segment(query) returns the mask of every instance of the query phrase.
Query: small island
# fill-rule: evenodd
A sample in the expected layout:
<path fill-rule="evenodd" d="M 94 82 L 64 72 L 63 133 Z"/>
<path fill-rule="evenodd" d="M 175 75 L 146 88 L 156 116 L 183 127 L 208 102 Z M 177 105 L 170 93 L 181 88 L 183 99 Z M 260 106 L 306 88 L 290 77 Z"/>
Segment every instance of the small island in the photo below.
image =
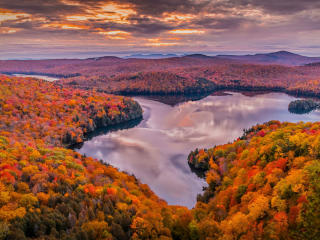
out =
<path fill-rule="evenodd" d="M 320 107 L 320 103 L 310 99 L 300 99 L 302 100 L 297 100 L 290 102 L 289 106 L 288 107 L 289 112 L 297 114 L 303 114 L 308 113 Z"/>

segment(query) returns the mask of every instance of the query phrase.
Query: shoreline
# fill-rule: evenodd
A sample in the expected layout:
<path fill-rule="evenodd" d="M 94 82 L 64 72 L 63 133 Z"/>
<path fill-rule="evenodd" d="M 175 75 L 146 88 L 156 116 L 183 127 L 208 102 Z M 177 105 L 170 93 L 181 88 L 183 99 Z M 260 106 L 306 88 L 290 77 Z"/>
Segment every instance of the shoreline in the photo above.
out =
<path fill-rule="evenodd" d="M 320 99 L 320 93 L 316 93 L 309 90 L 291 90 L 284 87 L 249 86 L 232 85 L 215 84 L 217 83 L 212 82 L 213 86 L 208 89 L 205 89 L 197 87 L 187 87 L 184 91 L 172 92 L 158 91 L 152 92 L 148 90 L 141 90 L 135 89 L 129 90 L 109 91 L 94 87 L 89 87 L 77 85 L 72 85 L 72 87 L 85 90 L 89 90 L 94 89 L 99 92 L 117 95 L 128 96 L 132 97 L 135 96 L 174 96 L 193 97 L 204 95 L 210 95 L 218 91 L 243 91 L 254 92 L 258 91 L 277 92 L 282 92 L 295 97 L 304 97 L 315 98 Z M 61 78 L 53 82 L 56 84 L 66 87 L 71 87 L 69 84 L 62 84 L 59 80 L 71 77 L 82 76 L 78 73 L 66 75 L 62 74 L 55 74 L 36 72 L 22 72 L 0 72 L 0 74 L 6 74 L 4 75 L 14 76 L 14 74 L 35 75 L 43 76 Z"/>
<path fill-rule="evenodd" d="M 141 117 L 134 118 L 123 122 L 112 124 L 108 126 L 104 127 L 103 126 L 95 128 L 93 131 L 87 132 L 84 136 L 83 141 L 79 143 L 72 143 L 64 146 L 65 148 L 74 150 L 76 149 L 80 149 L 86 141 L 88 141 L 97 136 L 120 130 L 128 129 L 132 128 L 136 126 L 143 120 L 143 116 L 139 116 Z"/>

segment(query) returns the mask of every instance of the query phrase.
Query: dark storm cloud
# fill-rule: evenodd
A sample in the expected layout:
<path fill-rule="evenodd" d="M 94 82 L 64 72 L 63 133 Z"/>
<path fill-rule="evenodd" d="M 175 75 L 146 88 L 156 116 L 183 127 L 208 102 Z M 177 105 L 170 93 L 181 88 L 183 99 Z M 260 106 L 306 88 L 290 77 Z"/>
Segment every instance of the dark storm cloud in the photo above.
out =
<path fill-rule="evenodd" d="M 114 1 L 96 0 L 72 0 L 68 1 L 56 0 L 30 0 L 26 1 L 16 0 L 0 0 L 0 8 L 8 9 L 14 11 L 19 11 L 34 15 L 43 17 L 48 21 L 65 21 L 65 16 L 70 15 L 78 15 L 85 14 L 88 9 L 93 10 L 98 8 L 108 3 L 112 3 L 123 4 L 136 11 L 137 13 L 128 17 L 129 24 L 119 24 L 115 22 L 107 22 L 99 19 L 89 20 L 84 24 L 94 26 L 103 23 L 102 27 L 112 28 L 116 28 L 134 33 L 148 34 L 155 34 L 178 27 L 192 27 L 214 29 L 234 29 L 248 22 L 254 22 L 256 19 L 249 19 L 245 16 L 239 15 L 235 16 L 234 9 L 244 10 L 260 9 L 271 14 L 290 14 L 310 9 L 316 9 L 320 7 L 320 0 L 228 0 L 221 1 L 213 0 L 209 1 L 205 0 L 201 1 L 185 0 L 118 0 Z M 171 22 L 163 22 L 157 18 L 161 17 L 163 13 L 192 14 L 198 14 L 197 18 L 178 24 Z M 218 18 L 205 16 L 214 13 L 226 15 Z M 30 28 L 30 23 L 25 25 Z M 20 26 L 16 23 L 15 28 Z"/>
<path fill-rule="evenodd" d="M 158 20 L 153 19 L 144 17 L 132 17 L 128 19 L 128 20 L 134 24 L 128 24 L 125 26 L 119 26 L 121 30 L 138 33 L 146 34 L 150 34 L 159 33 L 165 31 L 171 30 L 176 26 L 171 26 L 162 22 Z"/>
<path fill-rule="evenodd" d="M 49 16 L 62 15 L 66 13 L 70 14 L 83 13 L 88 8 L 98 7 L 104 4 L 112 2 L 116 3 L 129 5 L 140 14 L 154 16 L 159 16 L 164 13 L 170 13 L 174 12 L 185 13 L 195 13 L 200 14 L 203 12 L 220 12 L 218 13 L 228 12 L 228 8 L 259 8 L 272 13 L 281 13 L 285 14 L 299 12 L 305 10 L 320 8 L 320 0 L 226 0 L 222 1 L 212 0 L 195 1 L 189 0 L 117 0 L 113 1 L 97 0 L 73 0 L 68 3 L 60 0 L 29 0 L 25 1 L 17 0 L 1 0 L 0 3 L 1 8 L 17 11 L 21 11 L 32 14 L 41 14 L 45 16 Z M 73 3 L 80 3 L 78 4 L 71 4 Z"/>
<path fill-rule="evenodd" d="M 3 23 L 2 22 L 1 27 L 3 27 L 18 28 L 26 30 L 30 30 L 34 28 L 40 27 L 42 25 L 41 22 L 35 21 L 21 21 L 23 22 L 15 21 L 7 21 Z"/>
<path fill-rule="evenodd" d="M 79 6 L 66 4 L 58 0 L 0 0 L 0 8 L 7 9 L 14 11 L 19 11 L 24 12 L 30 14 L 37 14 L 50 17 L 53 17 L 61 15 L 68 13 L 69 14 L 83 12 L 83 9 Z"/>
<path fill-rule="evenodd" d="M 140 22 L 140 23 L 133 25 L 129 25 L 126 27 L 120 27 L 119 29 L 129 32 L 131 32 L 139 34 L 155 34 L 160 33 L 164 31 L 172 30 L 175 27 L 160 23 L 146 23 Z"/>
<path fill-rule="evenodd" d="M 235 29 L 239 27 L 243 24 L 247 22 L 247 21 L 245 18 L 241 17 L 236 17 L 230 16 L 232 17 L 222 18 L 223 19 L 219 18 L 220 19 L 209 17 L 204 17 L 198 20 L 193 21 L 193 25 L 196 26 L 200 26 L 206 29 Z M 250 22 L 252 21 L 251 19 Z"/>
<path fill-rule="evenodd" d="M 69 3 L 57 0 L 29 0 L 25 1 L 17 0 L 0 0 L 0 8 L 8 9 L 16 11 L 21 11 L 32 14 L 40 14 L 49 16 L 60 15 L 67 13 L 71 14 L 76 13 L 81 13 L 85 11 L 88 7 L 93 8 L 98 7 L 107 3 L 114 3 L 130 5 L 135 10 L 140 14 L 156 16 L 163 14 L 165 12 L 191 12 L 195 13 L 200 11 L 210 3 L 210 1 L 204 1 L 200 3 L 196 3 L 190 0 L 159 0 L 155 1 L 149 0 L 118 0 L 114 1 L 96 0 L 75 0 Z M 73 6 L 71 3 L 80 3 L 81 5 L 74 4 Z"/>
<path fill-rule="evenodd" d="M 157 34 L 166 31 L 174 29 L 175 26 L 171 26 L 160 21 L 155 19 L 146 18 L 136 16 L 138 17 L 134 17 L 128 18 L 129 24 L 125 24 L 110 22 L 97 21 L 91 23 L 91 27 L 95 29 L 115 30 L 119 30 L 129 32 L 133 34 Z"/>
<path fill-rule="evenodd" d="M 127 4 L 133 6 L 136 11 L 140 14 L 158 16 L 166 12 L 173 12 L 194 13 L 198 13 L 202 11 L 206 6 L 210 4 L 211 0 L 206 0 L 199 2 L 194 1 L 190 0 L 118 0 L 114 1 L 94 0 L 77 0 L 77 2 L 92 6 L 92 4 L 98 4 L 96 5 L 104 4 L 107 2 L 115 2 L 121 4 Z"/>
<path fill-rule="evenodd" d="M 99 47 L 108 46 L 110 42 L 118 47 L 121 43 L 125 50 L 141 47 L 145 49 L 150 40 L 157 39 L 161 42 L 174 45 L 176 49 L 184 49 L 187 44 L 196 42 L 199 48 L 208 48 L 213 47 L 222 48 L 227 41 L 233 47 L 241 44 L 246 48 L 253 46 L 260 46 L 264 49 L 268 49 L 272 46 L 288 46 L 292 44 L 304 46 L 315 46 L 320 45 L 318 40 L 320 21 L 320 0 L 116 0 L 112 1 L 104 0 L 0 0 L 0 9 L 8 10 L 18 14 L 17 18 L 7 17 L 0 18 L 0 45 L 11 43 L 21 43 L 21 39 L 28 39 L 29 44 L 34 41 L 44 45 L 49 44 L 52 38 L 61 45 L 70 40 L 70 46 L 83 46 L 86 42 Z M 178 29 L 193 30 L 191 33 L 171 32 Z M 120 32 L 108 35 L 108 31 Z M 294 39 L 300 37 L 300 42 Z M 115 37 L 113 43 L 111 37 Z M 6 50 L 3 46 L 2 50 Z"/>
<path fill-rule="evenodd" d="M 226 0 L 222 1 L 212 0 L 195 1 L 189 0 L 118 0 L 113 2 L 132 5 L 138 13 L 143 14 L 149 15 L 156 16 L 160 15 L 166 12 L 171 13 L 171 12 L 190 13 L 213 12 L 220 12 L 220 13 L 224 11 L 228 12 L 228 8 L 234 7 L 237 8 L 259 8 L 272 13 L 278 13 L 289 14 L 299 12 L 305 10 L 316 9 L 320 8 L 320 0 Z M 77 1 L 88 5 L 97 4 L 101 4 L 109 1 L 93 0 L 79 0 Z"/>
<path fill-rule="evenodd" d="M 228 3 L 236 7 L 239 6 L 250 7 L 254 7 L 252 8 L 258 7 L 265 10 L 266 11 L 271 13 L 284 14 L 290 14 L 300 12 L 304 10 L 316 9 L 320 9 L 320 1 L 318 0 L 232 0 L 234 1 L 229 0 Z"/>

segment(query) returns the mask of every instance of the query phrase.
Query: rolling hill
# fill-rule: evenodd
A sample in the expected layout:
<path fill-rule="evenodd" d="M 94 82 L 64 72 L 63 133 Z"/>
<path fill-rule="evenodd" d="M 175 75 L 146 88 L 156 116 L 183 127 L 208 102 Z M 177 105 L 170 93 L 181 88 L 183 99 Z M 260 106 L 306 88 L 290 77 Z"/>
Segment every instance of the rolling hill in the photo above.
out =
<path fill-rule="evenodd" d="M 293 53 L 285 51 L 281 51 L 277 52 L 263 54 L 247 55 L 219 55 L 217 56 L 223 59 L 229 59 L 251 63 L 258 64 L 278 64 L 290 66 L 299 66 L 316 62 L 320 62 L 320 57 L 308 57 Z"/>
<path fill-rule="evenodd" d="M 194 54 L 181 57 L 175 57 L 160 59 L 125 59 L 117 57 L 109 56 L 85 59 L 28 60 L 16 60 L 0 61 L 0 73 L 21 73 L 47 75 L 61 77 L 59 84 L 84 89 L 95 89 L 109 93 L 124 94 L 196 94 L 210 92 L 220 89 L 269 90 L 283 91 L 290 93 L 317 96 L 320 92 L 320 73 L 319 58 L 310 58 L 283 51 L 275 53 L 240 56 L 222 56 L 212 57 L 201 54 Z M 293 65 L 304 65 L 302 66 L 291 66 Z M 312 64 L 313 60 L 317 63 Z"/>

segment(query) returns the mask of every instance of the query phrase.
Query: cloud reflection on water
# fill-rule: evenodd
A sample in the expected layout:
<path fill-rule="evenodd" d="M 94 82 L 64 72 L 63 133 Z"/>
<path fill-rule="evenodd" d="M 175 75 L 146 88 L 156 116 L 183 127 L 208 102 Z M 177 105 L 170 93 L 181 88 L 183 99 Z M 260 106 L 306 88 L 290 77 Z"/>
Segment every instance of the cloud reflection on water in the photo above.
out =
<path fill-rule="evenodd" d="M 198 101 L 190 101 L 175 106 L 171 106 L 158 102 L 137 97 L 136 99 L 142 106 L 144 110 L 144 120 L 135 128 L 118 131 L 95 137 L 85 143 L 78 152 L 104 160 L 122 170 L 135 174 L 143 183 L 147 183 L 153 191 L 171 204 L 178 204 L 193 207 L 196 201 L 196 196 L 205 184 L 204 180 L 199 178 L 190 171 L 187 162 L 187 155 L 197 147 L 205 148 L 232 141 L 242 134 L 242 129 L 247 128 L 257 123 L 262 123 L 274 119 L 282 121 L 315 121 L 319 119 L 320 113 L 316 112 L 305 115 L 298 115 L 290 114 L 287 109 L 289 102 L 296 98 L 280 93 L 271 93 L 249 97 L 243 95 L 239 93 L 232 93 L 232 95 L 220 96 L 210 96 Z"/>

